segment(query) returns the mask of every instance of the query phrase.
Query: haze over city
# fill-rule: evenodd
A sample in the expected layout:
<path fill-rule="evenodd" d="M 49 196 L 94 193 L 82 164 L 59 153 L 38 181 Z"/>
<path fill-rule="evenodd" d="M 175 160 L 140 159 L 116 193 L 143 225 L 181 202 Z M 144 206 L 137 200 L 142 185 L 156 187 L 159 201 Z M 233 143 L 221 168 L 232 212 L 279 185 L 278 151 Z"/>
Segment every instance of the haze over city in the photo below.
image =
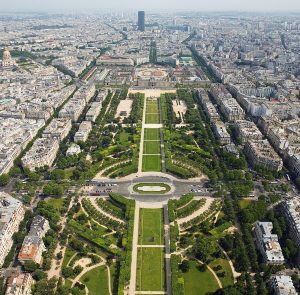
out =
<path fill-rule="evenodd" d="M 101 11 L 106 10 L 122 11 L 144 9 L 152 11 L 166 10 L 169 11 L 175 10 L 196 11 L 196 10 L 205 11 L 264 11 L 268 12 L 273 11 L 282 12 L 286 11 L 291 12 L 300 12 L 300 1 L 296 0 L 277 1 L 267 0 L 263 1 L 257 0 L 250 1 L 228 0 L 214 0 L 210 1 L 188 0 L 184 1 L 180 0 L 166 0 L 162 1 L 158 0 L 149 1 L 131 0 L 116 0 L 106 1 L 88 0 L 84 1 L 78 0 L 52 0 L 54 1 L 46 0 L 42 1 L 32 0 L 14 0 L 10 1 L 1 1 L 0 8 L 3 11 L 43 11 L 76 10 L 90 11 L 97 10 Z"/>

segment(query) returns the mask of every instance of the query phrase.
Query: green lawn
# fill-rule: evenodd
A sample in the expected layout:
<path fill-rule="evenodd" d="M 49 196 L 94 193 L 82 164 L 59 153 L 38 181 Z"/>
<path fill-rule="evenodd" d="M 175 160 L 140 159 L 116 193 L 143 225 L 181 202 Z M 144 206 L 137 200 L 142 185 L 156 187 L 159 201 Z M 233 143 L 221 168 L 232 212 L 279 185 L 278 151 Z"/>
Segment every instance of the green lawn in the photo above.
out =
<path fill-rule="evenodd" d="M 155 128 L 151 129 L 153 128 L 145 128 L 144 133 L 145 131 L 144 136 L 144 140 L 160 140 L 160 129 Z"/>
<path fill-rule="evenodd" d="M 120 143 L 124 145 L 128 144 L 128 142 L 130 134 L 124 131 L 122 131 L 119 136 L 120 142 Z"/>
<path fill-rule="evenodd" d="M 164 249 L 160 248 L 138 248 L 137 269 L 136 291 L 165 291 L 165 278 L 164 255 Z"/>
<path fill-rule="evenodd" d="M 158 105 L 158 101 L 151 101 L 147 100 L 146 111 L 146 113 L 158 113 L 159 111 Z"/>
<path fill-rule="evenodd" d="M 80 279 L 81 283 L 85 284 L 87 286 L 90 295 L 109 295 L 108 282 L 108 277 L 107 270 L 105 266 L 100 266 L 88 272 Z"/>
<path fill-rule="evenodd" d="M 148 124 L 159 124 L 160 122 L 159 115 L 158 113 L 156 114 L 146 114 L 146 116 L 145 123 Z"/>
<path fill-rule="evenodd" d="M 247 199 L 242 199 L 244 200 L 240 200 L 239 203 L 240 208 L 243 209 L 247 208 L 251 203 L 252 202 L 254 201 Z"/>
<path fill-rule="evenodd" d="M 161 159 L 160 155 L 144 155 L 143 158 L 142 167 L 142 171 L 145 172 L 161 172 Z"/>
<path fill-rule="evenodd" d="M 159 156 L 161 152 L 160 145 L 160 141 L 144 141 L 144 147 L 143 154 L 159 154 Z"/>
<path fill-rule="evenodd" d="M 139 224 L 139 244 L 142 245 L 163 245 L 164 243 L 163 220 L 163 210 L 161 209 L 140 209 Z"/>
<path fill-rule="evenodd" d="M 76 252 L 72 249 L 68 247 L 67 246 L 66 250 L 63 260 L 62 267 L 68 266 L 67 265 L 71 259 L 72 257 Z"/>
<path fill-rule="evenodd" d="M 159 186 L 165 189 L 161 191 L 156 191 L 155 194 L 164 194 L 170 191 L 171 189 L 170 185 L 163 183 L 139 183 L 134 185 L 133 189 L 136 193 L 143 194 L 153 194 L 153 191 L 150 190 L 148 191 L 141 190 L 140 188 L 144 186 Z"/>
<path fill-rule="evenodd" d="M 211 292 L 213 293 L 219 288 L 217 283 L 214 277 L 211 272 L 207 269 L 203 272 L 198 269 L 199 264 L 194 261 L 190 261 L 190 269 L 187 273 L 183 273 L 185 294 L 192 295 L 204 295 L 207 293 Z"/>
<path fill-rule="evenodd" d="M 217 275 L 221 273 L 225 272 L 225 276 L 224 277 L 220 276 L 218 276 L 223 286 L 224 287 L 228 286 L 233 285 L 234 281 L 233 276 L 229 263 L 226 259 L 218 258 L 219 259 L 215 259 L 208 265 L 215 271 Z M 219 270 L 219 266 L 223 267 Z"/>
<path fill-rule="evenodd" d="M 49 205 L 50 204 L 58 210 L 60 210 L 62 208 L 64 199 L 62 198 L 51 198 L 46 201 Z"/>

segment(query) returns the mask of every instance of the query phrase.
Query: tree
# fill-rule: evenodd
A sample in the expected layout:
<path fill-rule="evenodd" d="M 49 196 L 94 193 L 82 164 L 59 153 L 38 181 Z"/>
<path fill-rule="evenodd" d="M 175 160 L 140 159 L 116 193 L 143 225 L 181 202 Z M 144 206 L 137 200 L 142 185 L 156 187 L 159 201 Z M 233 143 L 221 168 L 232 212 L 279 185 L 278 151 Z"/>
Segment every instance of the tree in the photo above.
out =
<path fill-rule="evenodd" d="M 40 266 L 36 263 L 32 261 L 26 261 L 24 264 L 24 269 L 29 272 L 35 272 L 39 267 Z"/>
<path fill-rule="evenodd" d="M 43 189 L 43 194 L 47 196 L 62 196 L 64 192 L 64 190 L 63 186 L 58 184 L 53 183 L 49 183 L 45 185 Z"/>
<path fill-rule="evenodd" d="M 42 271 L 43 270 L 37 269 L 34 274 L 34 279 L 37 281 L 39 281 L 45 278 L 46 278 L 46 274 Z"/>
<path fill-rule="evenodd" d="M 4 174 L 0 175 L 0 185 L 1 187 L 5 186 L 9 183 L 10 177 L 8 174 Z"/>
<path fill-rule="evenodd" d="M 63 267 L 62 270 L 62 275 L 66 278 L 68 278 L 74 275 L 74 272 L 72 268 L 70 267 Z"/>
<path fill-rule="evenodd" d="M 58 260 L 62 259 L 63 256 L 61 251 L 58 253 L 57 253 L 56 257 Z"/>
<path fill-rule="evenodd" d="M 64 179 L 65 179 L 65 171 L 61 169 L 56 169 L 52 171 L 50 175 L 50 177 L 51 179 L 56 181 L 60 181 Z"/>
<path fill-rule="evenodd" d="M 286 241 L 286 248 L 285 248 L 287 252 L 288 253 L 287 258 L 292 258 L 296 256 L 298 252 L 298 249 L 296 244 L 292 240 L 288 239 Z"/>
<path fill-rule="evenodd" d="M 189 261 L 187 260 L 183 260 L 181 264 L 180 263 L 180 268 L 183 273 L 185 273 L 189 271 L 190 267 Z"/>
<path fill-rule="evenodd" d="M 213 242 L 206 238 L 206 239 L 202 237 L 198 239 L 197 240 L 195 244 L 192 249 L 192 251 L 197 259 L 201 260 L 202 262 L 206 263 L 210 255 L 215 252 L 216 248 L 216 246 Z"/>

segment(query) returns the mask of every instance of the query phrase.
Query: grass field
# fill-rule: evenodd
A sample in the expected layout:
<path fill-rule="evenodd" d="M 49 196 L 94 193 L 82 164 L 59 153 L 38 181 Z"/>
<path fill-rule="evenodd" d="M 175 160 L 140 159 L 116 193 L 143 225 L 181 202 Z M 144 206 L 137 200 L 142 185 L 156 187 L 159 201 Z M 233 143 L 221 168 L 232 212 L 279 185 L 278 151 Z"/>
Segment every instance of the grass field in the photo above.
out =
<path fill-rule="evenodd" d="M 145 172 L 161 172 L 161 159 L 160 155 L 144 155 L 143 158 L 142 167 L 142 171 Z"/>
<path fill-rule="evenodd" d="M 143 154 L 159 154 L 159 156 L 161 152 L 160 145 L 160 141 L 144 141 L 144 147 Z"/>
<path fill-rule="evenodd" d="M 134 191 L 140 194 L 153 194 L 153 191 L 147 191 L 141 190 L 139 189 L 143 186 L 159 186 L 165 189 L 161 191 L 156 191 L 155 194 L 164 194 L 170 191 L 171 189 L 171 188 L 168 184 L 162 183 L 137 183 L 139 184 L 135 184 L 133 188 Z"/>
<path fill-rule="evenodd" d="M 219 276 L 219 278 L 221 282 L 223 287 L 226 287 L 234 284 L 233 274 L 232 273 L 229 263 L 226 259 L 218 258 L 219 259 L 214 259 L 209 265 L 217 274 L 220 273 L 225 272 L 225 276 L 223 277 Z M 217 271 L 217 267 L 220 266 L 223 268 Z"/>
<path fill-rule="evenodd" d="M 158 105 L 158 101 L 151 101 L 147 100 L 146 111 L 146 113 L 158 113 L 159 111 Z"/>
<path fill-rule="evenodd" d="M 100 266 L 88 272 L 84 275 L 82 277 L 80 281 L 87 286 L 90 295 L 109 295 L 108 282 L 108 275 L 107 270 L 105 266 Z"/>
<path fill-rule="evenodd" d="M 159 124 L 160 122 L 159 115 L 158 113 L 156 114 L 146 114 L 145 123 L 148 124 Z"/>
<path fill-rule="evenodd" d="M 67 246 L 63 261 L 62 265 L 63 267 L 67 266 L 67 265 L 70 261 L 73 255 L 77 253 L 72 249 L 68 247 Z"/>
<path fill-rule="evenodd" d="M 243 209 L 247 208 L 251 203 L 252 202 L 253 202 L 252 200 L 248 199 L 242 199 L 244 200 L 240 200 L 239 203 L 240 208 Z"/>
<path fill-rule="evenodd" d="M 160 248 L 138 248 L 137 269 L 137 278 L 136 291 L 165 291 L 165 278 L 164 255 L 164 249 Z"/>
<path fill-rule="evenodd" d="M 154 128 L 153 129 L 149 128 L 145 128 L 144 133 L 145 131 L 144 136 L 144 140 L 160 140 L 160 129 Z"/>
<path fill-rule="evenodd" d="M 163 228 L 163 210 L 161 209 L 140 209 L 139 226 L 139 244 L 142 245 L 163 245 L 164 243 Z"/>
<path fill-rule="evenodd" d="M 192 295 L 203 295 L 210 292 L 214 293 L 218 288 L 218 285 L 214 277 L 211 272 L 207 269 L 203 272 L 198 269 L 199 264 L 194 261 L 190 261 L 190 269 L 187 273 L 183 273 L 185 294 Z"/>
<path fill-rule="evenodd" d="M 52 206 L 58 210 L 60 210 L 62 208 L 64 199 L 62 198 L 51 198 L 46 201 L 47 203 L 52 205 Z"/>

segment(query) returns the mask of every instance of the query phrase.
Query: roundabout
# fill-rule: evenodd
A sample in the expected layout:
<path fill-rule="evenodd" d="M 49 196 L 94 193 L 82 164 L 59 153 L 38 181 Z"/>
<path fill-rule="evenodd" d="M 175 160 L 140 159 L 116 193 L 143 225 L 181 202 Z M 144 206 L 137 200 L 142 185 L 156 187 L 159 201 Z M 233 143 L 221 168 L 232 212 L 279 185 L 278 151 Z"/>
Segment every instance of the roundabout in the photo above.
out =
<path fill-rule="evenodd" d="M 156 183 L 147 182 L 143 183 L 138 183 L 134 185 L 133 184 L 132 191 L 135 193 L 147 195 L 159 194 L 160 195 L 169 193 L 171 190 L 171 186 L 165 183 Z"/>

